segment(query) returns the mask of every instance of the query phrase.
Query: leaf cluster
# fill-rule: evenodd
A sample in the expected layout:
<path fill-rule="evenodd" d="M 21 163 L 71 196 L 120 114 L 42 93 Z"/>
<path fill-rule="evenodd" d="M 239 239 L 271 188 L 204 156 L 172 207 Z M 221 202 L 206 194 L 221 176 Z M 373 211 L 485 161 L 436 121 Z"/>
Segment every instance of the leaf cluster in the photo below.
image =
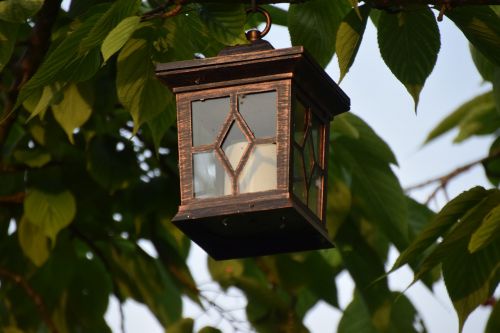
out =
<path fill-rule="evenodd" d="M 122 302 L 132 299 L 145 305 L 169 332 L 194 332 L 196 322 L 183 316 L 181 297 L 186 296 L 205 309 L 212 305 L 194 281 L 186 262 L 191 242 L 170 223 L 179 203 L 174 95 L 154 77 L 155 63 L 214 56 L 225 46 L 245 43 L 245 28 L 260 21 L 256 17 L 247 22 L 243 3 L 222 4 L 149 0 L 71 0 L 67 9 L 57 0 L 0 0 L 0 330 L 8 332 L 110 332 L 104 317 L 110 295 Z M 212 278 L 224 289 L 236 286 L 247 297 L 246 315 L 251 327 L 259 332 L 307 332 L 303 318 L 320 300 L 338 308 L 336 276 L 347 270 L 356 284 L 356 291 L 339 324 L 338 332 L 425 332 L 425 325 L 412 325 L 420 320 L 416 309 L 404 295 L 389 289 L 385 267 L 389 246 L 395 246 L 402 254 L 395 268 L 407 263 L 429 288 L 439 277 L 439 265 L 462 325 L 468 314 L 491 294 L 498 282 L 499 191 L 473 188 L 452 201 L 438 214 L 406 196 L 392 169 L 398 162 L 387 144 L 361 119 L 351 114 L 338 117 L 332 126 L 327 212 L 328 230 L 338 249 L 222 262 L 207 261 Z M 375 24 L 382 58 L 398 80 L 402 82 L 416 101 L 434 66 L 440 47 L 439 27 L 429 6 L 407 6 L 396 12 L 382 11 L 351 1 L 312 0 L 291 5 L 288 11 L 267 5 L 277 24 L 288 26 L 293 44 L 302 44 L 325 67 L 337 53 L 342 79 L 353 64 L 369 19 Z M 485 80 L 493 82 L 493 91 L 464 104 L 429 135 L 429 141 L 453 128 L 460 128 L 457 142 L 475 135 L 495 135 L 498 127 L 500 28 L 497 7 L 479 6 L 445 12 L 471 42 L 474 59 Z M 494 186 L 499 184 L 498 139 L 485 166 Z M 492 333 L 498 325 L 498 305 L 487 329 Z M 468 277 L 461 263 L 462 258 L 479 273 Z M 218 332 L 215 328 L 205 327 L 198 332 Z"/>

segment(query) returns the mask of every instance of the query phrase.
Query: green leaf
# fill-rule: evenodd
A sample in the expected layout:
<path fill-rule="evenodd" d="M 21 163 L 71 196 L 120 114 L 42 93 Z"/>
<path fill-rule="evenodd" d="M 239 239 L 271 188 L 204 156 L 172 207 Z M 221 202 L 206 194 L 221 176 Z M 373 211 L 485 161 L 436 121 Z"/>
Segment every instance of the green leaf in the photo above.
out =
<path fill-rule="evenodd" d="M 325 67 L 329 63 L 335 52 L 335 48 L 336 42 L 335 37 L 340 24 L 350 8 L 349 4 L 343 1 L 317 0 L 311 0 L 306 2 L 297 4 L 291 4 L 289 8 L 288 20 L 288 24 L 292 45 L 303 45 L 312 55 L 321 66 Z"/>
<path fill-rule="evenodd" d="M 478 71 L 482 77 L 485 81 L 492 81 L 495 67 L 492 62 L 488 60 L 485 56 L 481 54 L 473 44 L 469 44 L 469 45 L 471 56 L 476 67 Z"/>
<path fill-rule="evenodd" d="M 488 320 L 486 328 L 485 333 L 497 333 L 500 329 L 500 302 L 497 302 L 493 308 L 493 309 Z"/>
<path fill-rule="evenodd" d="M 500 113 L 500 66 L 496 66 L 493 73 L 493 77 L 492 81 L 494 98 L 496 106 L 497 112 Z"/>
<path fill-rule="evenodd" d="M 59 231 L 71 223 L 75 216 L 76 212 L 76 204 L 75 199 L 72 193 L 68 191 L 57 193 L 46 193 L 35 189 L 31 189 L 28 194 L 24 202 L 24 210 L 26 218 L 37 227 L 41 229 L 44 234 L 52 240 L 53 244 Z"/>
<path fill-rule="evenodd" d="M 88 148 L 87 167 L 90 174 L 95 181 L 104 188 L 112 192 L 117 190 L 126 188 L 136 181 L 140 173 L 136 156 L 129 142 L 122 142 L 110 136 L 96 136 L 91 141 Z M 117 144 L 120 142 L 125 146 L 122 150 L 117 149 Z"/>
<path fill-rule="evenodd" d="M 461 142 L 473 136 L 484 135 L 488 135 L 497 131 L 500 126 L 500 113 L 498 112 L 494 103 L 482 103 L 470 109 L 468 113 L 464 116 L 459 125 L 459 132 L 453 141 L 457 143 Z"/>
<path fill-rule="evenodd" d="M 441 236 L 444 237 L 443 241 L 436 246 L 434 250 L 424 259 L 415 276 L 415 280 L 420 278 L 421 276 L 429 271 L 454 253 L 461 253 L 465 251 L 468 253 L 467 246 L 470 240 L 471 235 L 479 226 L 484 217 L 495 207 L 500 203 L 500 191 L 490 190 L 487 196 L 476 205 L 467 211 L 464 215 L 459 217 L 459 219 L 455 221 L 456 225 L 449 233 Z"/>
<path fill-rule="evenodd" d="M 425 205 L 421 204 L 413 199 L 407 196 L 406 200 L 408 209 L 408 223 L 413 235 L 417 235 L 421 233 L 426 226 L 430 223 L 436 214 L 430 209 Z"/>
<path fill-rule="evenodd" d="M 476 108 L 483 108 L 483 104 L 487 106 L 492 104 L 493 100 L 493 96 L 492 92 L 487 92 L 487 93 L 480 95 L 465 103 L 458 108 L 445 118 L 430 132 L 425 141 L 424 144 L 428 143 L 433 140 L 449 131 L 460 124 L 466 115 Z"/>
<path fill-rule="evenodd" d="M 223 333 L 222 331 L 216 328 L 207 326 L 205 327 L 204 327 L 197 333 Z"/>
<path fill-rule="evenodd" d="M 381 332 L 374 327 L 379 326 L 371 320 L 369 311 L 364 303 L 356 292 L 353 300 L 344 311 L 343 315 L 339 323 L 338 329 L 337 333 L 376 333 Z M 387 331 L 391 333 L 408 332 L 417 332 L 414 325 L 418 318 L 417 312 L 415 308 L 408 298 L 402 294 L 396 293 L 391 294 L 391 302 L 386 304 L 386 310 L 390 316 L 390 326 Z"/>
<path fill-rule="evenodd" d="M 245 44 L 249 42 L 245 38 L 244 27 L 246 20 L 246 15 L 244 6 L 240 4 L 224 4 L 209 3 L 201 5 L 200 16 L 212 36 L 221 43 L 227 45 Z"/>
<path fill-rule="evenodd" d="M 352 125 L 351 125 L 346 117 L 345 118 L 343 113 L 342 115 L 337 116 L 332 123 L 331 128 L 331 139 L 335 140 L 338 136 L 343 135 L 345 135 L 349 137 L 354 139 L 358 139 L 359 137 L 359 133 L 357 129 Z"/>
<path fill-rule="evenodd" d="M 2 21 L 0 19 L 0 73 L 8 63 L 10 59 L 13 52 L 16 41 L 19 28 L 20 25 Z"/>
<path fill-rule="evenodd" d="M 183 318 L 169 327 L 168 330 L 169 333 L 193 333 L 194 324 L 194 320 L 191 318 Z"/>
<path fill-rule="evenodd" d="M 354 298 L 344 311 L 338 326 L 337 333 L 378 333 L 371 321 L 371 317 L 369 312 L 366 306 L 363 301 L 359 296 L 355 297 Z"/>
<path fill-rule="evenodd" d="M 67 79 L 67 76 L 61 76 L 61 72 L 70 64 L 80 58 L 78 52 L 80 42 L 91 30 L 101 15 L 98 13 L 85 20 L 75 31 L 70 33 L 60 44 L 47 55 L 35 74 L 22 88 L 19 95 L 16 106 L 21 105 L 25 100 L 44 87 L 52 84 L 60 79 Z M 72 69 L 77 72 L 88 72 L 88 68 L 80 68 L 76 67 Z"/>
<path fill-rule="evenodd" d="M 100 16 L 98 20 L 87 35 L 82 41 L 80 45 L 80 50 L 83 51 L 99 46 L 110 32 L 125 18 L 132 15 L 138 8 L 139 4 L 139 0 L 119 0 L 114 2 L 104 14 Z"/>
<path fill-rule="evenodd" d="M 347 120 L 359 131 L 359 139 L 354 139 L 343 135 L 332 141 L 332 152 L 330 157 L 331 165 L 340 175 L 342 171 L 349 172 L 352 178 L 351 190 L 353 201 L 357 203 L 367 219 L 378 225 L 387 237 L 391 241 L 402 251 L 409 244 L 409 232 L 406 224 L 407 212 L 404 194 L 398 180 L 391 169 L 390 164 L 396 164 L 395 157 L 386 143 L 377 136 L 370 127 L 358 118 L 352 115 L 346 115 Z"/>
<path fill-rule="evenodd" d="M 425 250 L 435 243 L 438 238 L 442 236 L 456 223 L 458 219 L 484 199 L 488 195 L 488 191 L 481 187 L 476 187 L 462 193 L 447 204 L 443 208 L 434 218 L 432 222 L 425 227 L 408 248 L 402 252 L 389 272 L 394 271 L 405 264 L 417 260 Z"/>
<path fill-rule="evenodd" d="M 232 260 L 216 261 L 209 256 L 207 263 L 208 263 L 208 269 L 212 278 L 220 284 L 221 286 L 226 287 L 232 283 L 236 277 L 240 277 L 243 273 L 244 268 L 241 260 Z"/>
<path fill-rule="evenodd" d="M 336 50 L 340 71 L 339 83 L 340 83 L 354 62 L 357 53 L 361 44 L 361 41 L 366 27 L 371 7 L 364 5 L 366 6 L 357 7 L 353 8 L 341 23 L 337 32 L 336 41 Z"/>
<path fill-rule="evenodd" d="M 110 255 L 112 272 L 121 294 L 125 297 L 131 297 L 137 301 L 145 304 L 156 317 L 161 324 L 168 327 L 173 324 L 181 318 L 182 310 L 182 304 L 180 292 L 170 277 L 158 261 L 148 255 L 134 244 L 122 240 L 114 242 Z"/>
<path fill-rule="evenodd" d="M 51 161 L 51 155 L 41 149 L 34 149 L 32 150 L 15 151 L 14 156 L 15 160 L 30 167 L 34 168 L 38 168 L 42 167 Z"/>
<path fill-rule="evenodd" d="M 498 156 L 500 153 L 500 138 L 497 138 L 490 147 L 488 155 L 490 158 L 482 163 L 487 177 L 490 182 L 497 187 L 500 183 L 500 156 Z"/>
<path fill-rule="evenodd" d="M 101 52 L 105 62 L 114 54 L 120 50 L 140 25 L 140 16 L 132 16 L 124 19 L 112 30 L 109 33 L 104 40 L 101 47 Z"/>
<path fill-rule="evenodd" d="M 77 260 L 74 264 L 75 268 L 75 274 L 68 288 L 66 311 L 67 320 L 73 325 L 78 326 L 84 331 L 88 331 L 97 332 L 96 327 L 102 326 L 102 319 L 108 307 L 108 301 L 113 289 L 113 284 L 109 273 L 104 265 L 97 259 L 89 260 L 85 258 Z"/>
<path fill-rule="evenodd" d="M 160 113 L 151 120 L 146 123 L 151 131 L 152 136 L 155 147 L 157 151 L 165 134 L 170 127 L 175 124 L 176 119 L 175 117 L 176 113 L 175 110 L 171 110 Z M 176 104 L 172 103 L 170 108 L 174 108 Z"/>
<path fill-rule="evenodd" d="M 63 98 L 59 103 L 51 105 L 55 120 L 59 123 L 66 133 L 71 143 L 74 143 L 73 134 L 74 130 L 82 126 L 87 122 L 92 112 L 91 102 L 90 98 L 85 98 L 81 92 L 82 86 L 73 83 L 66 86 L 63 92 Z"/>
<path fill-rule="evenodd" d="M 404 84 L 408 91 L 412 96 L 415 102 L 415 109 L 417 108 L 420 94 L 426 80 L 432 71 L 435 65 L 440 47 L 440 36 L 436 21 L 432 13 L 431 9 L 427 7 L 424 9 L 409 11 L 404 11 L 397 14 L 390 14 L 382 11 L 380 17 L 378 24 L 378 39 L 381 55 L 384 61 L 400 82 Z"/>
<path fill-rule="evenodd" d="M 42 6 L 44 1 L 42 0 L 7 0 L 0 2 L 0 20 L 17 23 L 23 23 L 29 18 L 35 15 Z"/>
<path fill-rule="evenodd" d="M 460 7 L 454 8 L 454 10 L 445 12 L 446 16 L 451 19 L 464 34 L 467 39 L 487 58 L 496 66 L 500 66 L 500 52 L 497 51 L 500 49 L 500 17 L 488 6 L 467 6 L 466 8 Z"/>
<path fill-rule="evenodd" d="M 18 227 L 18 237 L 21 248 L 26 256 L 38 267 L 42 266 L 47 260 L 49 258 L 50 252 L 48 244 L 48 239 L 41 228 L 39 226 L 29 222 L 26 218 L 22 217 Z"/>
<path fill-rule="evenodd" d="M 39 115 L 42 120 L 44 116 L 47 109 L 51 104 L 57 94 L 58 95 L 60 88 L 60 84 L 56 84 L 52 85 L 47 85 L 41 90 L 41 94 L 36 104 L 30 104 L 35 101 L 34 97 L 38 97 L 36 93 L 35 93 L 27 99 L 23 105 L 29 110 L 30 110 L 33 105 L 34 107 L 27 121 L 29 121 L 35 117 Z"/>
<path fill-rule="evenodd" d="M 488 245 L 492 242 L 497 240 L 500 236 L 500 205 L 499 205 L 488 213 L 484 219 L 480 227 L 473 233 L 468 246 L 468 250 L 472 253 L 474 253 L 482 249 Z"/>
<path fill-rule="evenodd" d="M 356 220 L 350 218 L 339 230 L 336 240 L 337 247 L 341 254 L 345 266 L 356 284 L 357 289 L 368 310 L 373 321 L 377 321 L 377 328 L 384 332 L 390 326 L 390 312 L 386 311 L 388 301 L 390 297 L 390 292 L 385 274 L 384 265 L 381 259 L 374 249 L 369 245 L 361 234 L 356 225 Z"/>
<path fill-rule="evenodd" d="M 151 49 L 146 40 L 138 39 L 131 39 L 125 45 L 118 56 L 117 75 L 116 81 L 118 97 L 121 102 L 130 113 L 134 121 L 134 131 L 137 131 L 141 124 L 152 119 L 159 114 L 163 112 L 174 111 L 170 104 L 173 100 L 171 92 L 163 85 L 158 81 L 154 75 L 153 65 L 151 61 Z"/>
<path fill-rule="evenodd" d="M 459 318 L 459 326 L 461 331 L 464 323 L 470 313 L 487 300 L 493 293 L 499 281 L 500 265 L 500 242 L 492 242 L 487 246 L 476 252 L 471 254 L 467 249 L 468 238 L 465 238 L 458 248 L 453 250 L 448 250 L 442 261 L 442 268 L 444 281 L 449 295 L 452 301 Z"/>

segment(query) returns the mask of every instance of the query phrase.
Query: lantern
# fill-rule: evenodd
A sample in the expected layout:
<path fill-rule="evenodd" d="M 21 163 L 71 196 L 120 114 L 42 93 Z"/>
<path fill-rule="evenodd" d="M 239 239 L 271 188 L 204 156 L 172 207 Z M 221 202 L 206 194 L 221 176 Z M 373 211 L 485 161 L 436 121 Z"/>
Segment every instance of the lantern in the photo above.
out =
<path fill-rule="evenodd" d="M 181 205 L 172 222 L 215 259 L 237 258 L 333 247 L 325 229 L 329 139 L 329 124 L 333 117 L 349 109 L 349 99 L 305 50 L 299 46 L 283 49 L 275 49 L 267 42 L 259 38 L 268 31 L 270 23 L 267 13 L 258 8 L 267 18 L 267 27 L 262 33 L 255 30 L 246 33 L 252 43 L 225 49 L 217 57 L 159 64 L 155 74 L 175 93 L 177 106 L 179 169 L 181 189 Z"/>

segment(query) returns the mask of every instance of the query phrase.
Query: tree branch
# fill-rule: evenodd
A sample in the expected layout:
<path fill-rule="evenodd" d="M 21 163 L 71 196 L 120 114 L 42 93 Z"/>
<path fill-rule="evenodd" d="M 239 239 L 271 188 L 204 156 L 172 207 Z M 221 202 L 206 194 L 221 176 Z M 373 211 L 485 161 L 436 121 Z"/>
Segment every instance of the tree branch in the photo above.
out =
<path fill-rule="evenodd" d="M 46 0 L 37 14 L 34 21 L 36 22 L 34 27 L 24 54 L 17 64 L 15 71 L 15 79 L 8 93 L 2 117 L 0 120 L 0 148 L 6 139 L 12 125 L 17 117 L 14 111 L 14 106 L 16 102 L 19 91 L 22 85 L 29 80 L 39 66 L 49 47 L 52 28 L 57 18 L 61 5 L 62 0 Z"/>
<path fill-rule="evenodd" d="M 446 187 L 451 180 L 475 166 L 481 164 L 483 164 L 500 157 L 500 150 L 497 150 L 488 156 L 469 163 L 459 167 L 445 175 L 428 180 L 419 184 L 414 185 L 409 187 L 404 190 L 405 192 L 409 192 L 414 190 L 423 188 L 431 185 L 438 182 L 438 185 L 431 194 L 426 201 L 426 205 L 435 197 L 440 190 L 446 191 Z"/>
<path fill-rule="evenodd" d="M 19 204 L 23 203 L 26 196 L 26 193 L 24 192 L 19 192 L 10 195 L 0 196 L 0 203 L 10 203 Z"/>
<path fill-rule="evenodd" d="M 166 18 L 171 17 L 176 15 L 182 10 L 182 6 L 187 0 L 166 0 L 165 3 L 145 13 L 141 17 L 141 21 L 145 21 L 161 17 L 162 18 Z M 173 8 L 168 11 L 167 12 L 167 8 L 171 5 L 175 5 Z"/>
<path fill-rule="evenodd" d="M 29 284 L 24 278 L 24 277 L 20 275 L 10 271 L 0 266 L 0 276 L 10 280 L 22 288 L 35 305 L 43 321 L 51 333 L 55 333 L 59 332 L 46 308 L 42 298 Z"/>

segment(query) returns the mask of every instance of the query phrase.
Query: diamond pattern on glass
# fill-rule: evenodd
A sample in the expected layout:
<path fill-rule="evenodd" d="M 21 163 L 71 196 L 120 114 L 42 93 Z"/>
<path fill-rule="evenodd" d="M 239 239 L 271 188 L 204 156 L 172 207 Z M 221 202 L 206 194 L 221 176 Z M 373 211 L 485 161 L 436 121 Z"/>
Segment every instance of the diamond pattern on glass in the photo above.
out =
<path fill-rule="evenodd" d="M 224 152 L 233 169 L 236 170 L 241 159 L 248 145 L 248 141 L 240 128 L 237 122 L 233 121 L 227 134 L 224 140 L 222 145 L 222 149 Z"/>

